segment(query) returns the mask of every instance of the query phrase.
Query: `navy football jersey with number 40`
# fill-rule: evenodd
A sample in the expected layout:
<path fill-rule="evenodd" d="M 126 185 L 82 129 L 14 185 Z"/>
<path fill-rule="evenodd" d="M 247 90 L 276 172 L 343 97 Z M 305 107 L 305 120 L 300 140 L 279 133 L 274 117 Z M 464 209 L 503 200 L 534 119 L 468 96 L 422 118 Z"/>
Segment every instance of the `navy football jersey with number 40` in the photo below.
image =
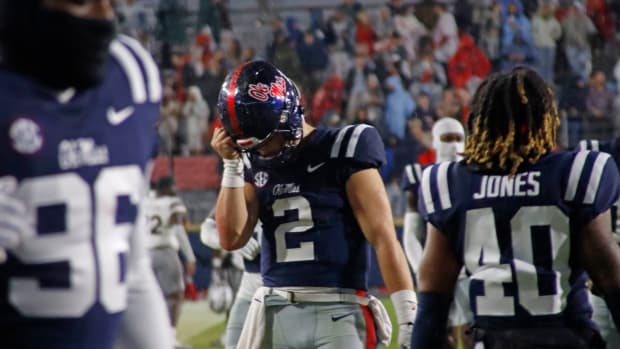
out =
<path fill-rule="evenodd" d="M 15 181 L 19 184 L 14 195 L 26 204 L 28 220 L 35 228 L 33 233 L 22 236 L 20 245 L 10 252 L 7 262 L 0 265 L 0 348 L 90 349 L 111 349 L 119 328 L 121 315 L 127 306 L 127 273 L 134 251 L 147 248 L 138 245 L 134 232 L 138 205 L 145 192 L 145 167 L 153 155 L 156 143 L 155 125 L 158 118 L 161 87 L 157 68 L 147 52 L 133 39 L 121 36 L 111 44 L 105 79 L 101 85 L 75 95 L 70 90 L 56 96 L 31 79 L 0 69 L 0 176 L 3 181 Z"/>
<path fill-rule="evenodd" d="M 544 156 L 539 162 L 524 169 L 514 176 L 499 175 L 474 171 L 463 163 L 440 163 L 423 171 L 419 205 L 420 211 L 427 220 L 447 236 L 470 277 L 470 303 L 477 325 L 483 328 L 517 328 L 543 326 L 595 326 L 590 322 L 591 309 L 587 299 L 586 276 L 579 264 L 574 247 L 581 229 L 598 215 L 609 209 L 619 196 L 619 175 L 615 164 L 608 154 L 587 151 L 554 153 Z"/>
<path fill-rule="evenodd" d="M 284 164 L 274 168 L 254 154 L 245 159 L 245 179 L 255 186 L 260 207 L 259 218 L 263 224 L 261 270 L 265 286 L 272 287 L 297 286 L 304 287 L 339 287 L 365 290 L 367 286 L 367 271 L 369 264 L 369 247 L 354 216 L 346 195 L 345 183 L 352 174 L 363 169 L 380 167 L 385 161 L 383 144 L 376 130 L 369 125 L 353 125 L 338 129 L 317 129 L 305 138 L 295 150 L 294 157 Z"/>

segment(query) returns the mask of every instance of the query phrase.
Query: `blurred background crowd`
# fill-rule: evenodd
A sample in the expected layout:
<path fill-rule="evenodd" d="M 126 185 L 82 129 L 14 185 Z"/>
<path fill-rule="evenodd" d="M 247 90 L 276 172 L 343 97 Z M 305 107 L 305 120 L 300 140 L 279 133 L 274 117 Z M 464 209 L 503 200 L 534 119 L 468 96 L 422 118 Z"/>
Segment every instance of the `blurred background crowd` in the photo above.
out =
<path fill-rule="evenodd" d="M 560 147 L 571 148 L 582 138 L 608 139 L 620 134 L 620 36 L 617 29 L 620 25 L 620 0 L 438 0 L 434 1 L 376 0 L 286 0 L 123 0 L 117 2 L 121 30 L 140 39 L 156 58 L 161 68 L 165 89 L 159 133 L 161 155 L 160 172 L 180 170 L 203 176 L 197 163 L 205 162 L 208 169 L 217 168 L 216 159 L 210 159 L 209 139 L 217 117 L 216 103 L 219 89 L 227 73 L 242 62 L 254 59 L 268 60 L 281 69 L 298 84 L 303 94 L 307 120 L 316 125 L 338 126 L 357 123 L 372 124 L 379 130 L 385 142 L 388 164 L 381 169 L 391 199 L 395 215 L 401 216 L 405 204 L 397 183 L 405 164 L 416 161 L 423 164 L 433 162 L 430 132 L 434 121 L 449 116 L 466 124 L 469 111 L 469 101 L 480 81 L 493 72 L 519 65 L 534 67 L 554 88 L 562 121 L 558 142 Z M 192 222 L 200 223 L 209 207 L 196 198 Z M 193 188 L 189 183 L 187 189 L 217 189 L 218 180 Z M 192 211 L 192 194 L 187 192 L 185 200 Z"/>

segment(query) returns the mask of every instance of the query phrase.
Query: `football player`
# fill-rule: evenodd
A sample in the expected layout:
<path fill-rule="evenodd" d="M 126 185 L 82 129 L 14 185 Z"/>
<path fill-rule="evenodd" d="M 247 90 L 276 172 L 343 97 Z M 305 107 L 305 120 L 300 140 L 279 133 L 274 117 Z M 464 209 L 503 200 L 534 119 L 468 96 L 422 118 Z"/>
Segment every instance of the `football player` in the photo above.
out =
<path fill-rule="evenodd" d="M 176 340 L 176 328 L 180 314 L 184 293 L 185 286 L 184 282 L 185 276 L 192 277 L 195 272 L 195 263 L 196 259 L 183 224 L 187 210 L 180 198 L 176 195 L 172 177 L 164 176 L 157 181 L 155 197 L 150 197 L 145 204 L 145 213 L 148 221 L 150 232 L 150 253 L 153 271 L 167 303 L 170 322 L 175 347 L 181 348 L 187 347 Z M 185 263 L 184 269 L 178 254 L 179 249 L 183 255 Z"/>
<path fill-rule="evenodd" d="M 241 65 L 228 76 L 221 89 L 218 104 L 224 128 L 216 129 L 211 145 L 224 160 L 222 186 L 216 206 L 216 222 L 222 247 L 231 251 L 244 246 L 251 236 L 259 218 L 263 225 L 261 257 L 261 270 L 264 286 L 255 294 L 238 344 L 240 348 L 342 348 L 372 348 L 379 342 L 390 343 L 391 326 L 380 301 L 366 294 L 370 244 L 376 252 L 382 274 L 394 304 L 399 324 L 398 345 L 407 349 L 416 306 L 416 298 L 406 260 L 395 233 L 391 211 L 383 183 L 376 168 L 385 163 L 383 145 L 376 129 L 367 125 L 353 125 L 338 129 L 314 128 L 305 122 L 298 89 L 282 72 L 266 62 L 252 61 Z M 240 149 L 248 155 L 248 161 L 242 161 Z"/>
<path fill-rule="evenodd" d="M 418 193 L 422 169 L 419 163 L 413 163 L 405 167 L 401 181 L 401 186 L 407 195 L 407 210 L 404 217 L 403 236 L 403 246 L 410 265 L 415 274 L 417 274 L 420 260 L 422 256 L 423 246 L 425 235 L 424 222 L 417 209 Z M 471 338 L 466 333 L 473 316 L 469 307 L 468 289 L 469 281 L 463 270 L 459 276 L 458 286 L 455 290 L 454 297 L 450 311 L 448 321 L 450 332 L 447 339 L 450 345 L 455 348 L 470 348 L 473 344 Z M 444 117 L 435 122 L 432 128 L 432 143 L 435 154 L 436 163 L 455 161 L 461 160 L 465 142 L 465 132 L 462 124 L 454 118 Z"/>
<path fill-rule="evenodd" d="M 150 266 L 145 220 L 138 207 L 147 190 L 147 164 L 152 156 L 156 138 L 154 126 L 159 116 L 161 88 L 158 70 L 150 55 L 133 39 L 115 34 L 114 13 L 110 0 L 0 0 L 0 46 L 2 61 L 0 68 L 0 243 L 6 259 L 0 267 L 0 348 L 64 349 L 82 348 L 111 349 L 116 343 L 123 348 L 170 349 L 171 339 L 167 324 L 165 306 Z"/>
<path fill-rule="evenodd" d="M 412 339 L 412 348 L 436 348 L 440 345 L 453 289 L 462 265 L 470 276 L 470 301 L 477 333 L 487 348 L 603 348 L 604 344 L 590 319 L 591 309 L 587 297 L 585 269 L 601 291 L 616 322 L 620 324 L 620 249 L 614 242 L 611 232 L 609 209 L 618 198 L 620 178 L 615 164 L 608 154 L 586 151 L 553 153 L 559 120 L 552 91 L 540 76 L 530 69 L 520 67 L 508 72 L 491 75 L 480 87 L 473 98 L 463 162 L 437 164 L 424 170 L 420 191 L 419 210 L 429 223 L 424 255 L 420 264 L 419 291 L 420 305 Z"/>
<path fill-rule="evenodd" d="M 607 344 L 607 348 L 615 348 L 620 347 L 620 334 L 613 321 L 613 319 L 604 301 L 595 288 L 590 291 L 590 299 L 593 309 L 592 318 L 599 328 L 602 336 Z M 579 149 L 584 150 L 591 150 L 604 152 L 610 154 L 615 161 L 616 165 L 620 164 L 620 138 L 613 139 L 615 140 L 600 142 L 597 140 L 582 140 L 579 144 Z M 620 243 L 620 216 L 618 213 L 619 202 L 616 202 L 611 212 L 614 236 L 617 242 Z"/>
<path fill-rule="evenodd" d="M 253 296 L 257 289 L 262 286 L 262 279 L 260 273 L 260 235 L 262 235 L 262 226 L 259 221 L 254 230 L 254 234 L 242 248 L 234 251 L 243 257 L 244 270 L 240 284 L 234 299 L 227 323 L 225 337 L 225 345 L 226 349 L 235 349 L 237 345 Z M 206 245 L 216 250 L 221 249 L 215 221 L 213 217 L 209 216 L 205 220 L 201 226 L 201 241 Z"/>

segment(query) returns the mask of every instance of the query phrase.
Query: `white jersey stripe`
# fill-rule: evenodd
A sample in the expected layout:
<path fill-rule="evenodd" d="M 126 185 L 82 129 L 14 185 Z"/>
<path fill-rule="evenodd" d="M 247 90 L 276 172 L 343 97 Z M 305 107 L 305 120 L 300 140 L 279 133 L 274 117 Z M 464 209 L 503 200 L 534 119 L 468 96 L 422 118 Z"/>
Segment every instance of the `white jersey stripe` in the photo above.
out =
<path fill-rule="evenodd" d="M 443 162 L 438 166 L 437 177 L 437 186 L 441 205 L 442 209 L 449 209 L 451 206 L 451 201 L 449 187 L 447 177 L 447 172 L 450 166 L 451 162 Z"/>
<path fill-rule="evenodd" d="M 417 182 L 413 174 L 413 172 L 412 165 L 407 165 L 405 168 L 405 172 L 409 181 L 410 184 L 416 184 Z"/>
<path fill-rule="evenodd" d="M 581 140 L 579 143 L 579 149 L 582 150 L 589 150 L 588 144 L 587 140 Z"/>
<path fill-rule="evenodd" d="M 423 171 L 422 178 L 422 194 L 423 196 L 427 214 L 432 214 L 435 210 L 432 197 L 430 186 L 430 182 L 431 170 L 433 166 L 429 166 Z"/>
<path fill-rule="evenodd" d="M 129 83 L 133 101 L 137 104 L 143 103 L 147 100 L 145 83 L 138 63 L 127 47 L 115 40 L 111 43 L 110 48 L 112 54 L 118 61 L 125 73 Z"/>
<path fill-rule="evenodd" d="M 150 102 L 156 103 L 160 101 L 162 96 L 162 89 L 159 70 L 149 52 L 144 48 L 134 39 L 125 35 L 120 35 L 120 40 L 132 49 L 144 64 L 148 82 L 149 94 L 149 98 Z"/>
<path fill-rule="evenodd" d="M 568 180 L 565 194 L 564 199 L 567 201 L 572 201 L 576 194 L 577 189 L 583 168 L 587 157 L 590 152 L 588 151 L 579 151 L 573 161 Z"/>
<path fill-rule="evenodd" d="M 412 166 L 414 166 L 414 168 L 416 175 L 417 178 L 421 178 L 422 176 L 422 170 L 420 164 L 416 163 Z"/>
<path fill-rule="evenodd" d="M 337 158 L 339 154 L 342 142 L 344 137 L 346 133 L 353 125 L 348 125 L 340 130 L 337 135 L 336 139 L 331 149 L 330 156 L 332 158 Z"/>
<path fill-rule="evenodd" d="M 597 140 L 591 140 L 591 150 L 598 151 L 599 151 L 599 141 Z"/>
<path fill-rule="evenodd" d="M 611 155 L 604 153 L 599 153 L 594 163 L 584 198 L 584 204 L 592 204 L 595 199 L 601 179 L 604 167 Z"/>
<path fill-rule="evenodd" d="M 347 150 L 345 156 L 346 157 L 351 158 L 354 156 L 356 147 L 359 141 L 361 134 L 366 128 L 370 128 L 372 126 L 364 124 L 360 124 L 360 125 L 355 126 L 354 130 L 349 140 Z"/>

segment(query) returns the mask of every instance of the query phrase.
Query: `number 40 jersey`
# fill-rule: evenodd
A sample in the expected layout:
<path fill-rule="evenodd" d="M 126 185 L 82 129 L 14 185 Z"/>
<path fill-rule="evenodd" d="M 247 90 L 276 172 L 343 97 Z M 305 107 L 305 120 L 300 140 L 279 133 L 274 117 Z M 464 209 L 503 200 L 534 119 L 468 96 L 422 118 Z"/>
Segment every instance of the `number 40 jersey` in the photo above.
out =
<path fill-rule="evenodd" d="M 607 154 L 589 151 L 550 153 L 513 176 L 476 171 L 461 162 L 436 164 L 423 172 L 420 190 L 419 207 L 423 217 L 448 237 L 457 256 L 464 265 L 471 280 L 470 291 L 470 304 L 478 327 L 499 329 L 545 326 L 578 326 L 595 328 L 590 320 L 591 310 L 587 297 L 586 276 L 578 261 L 574 248 L 581 229 L 598 215 L 610 209 L 617 199 L 619 192 L 619 174 L 613 159 Z"/>
<path fill-rule="evenodd" d="M 26 219 L 35 231 L 24 233 L 17 248 L 10 251 L 8 261 L 0 266 L 0 348 L 91 349 L 108 349 L 113 347 L 123 312 L 127 307 L 128 280 L 136 280 L 134 271 L 135 260 L 148 255 L 146 243 L 136 231 L 138 204 L 146 192 L 145 166 L 152 157 L 156 142 L 155 124 L 158 118 L 161 87 L 157 68 L 147 52 L 132 39 L 121 36 L 111 44 L 105 80 L 97 87 L 75 94 L 70 90 L 57 95 L 27 77 L 0 68 L 0 178 L 17 182 L 15 198 L 24 202 L 27 208 Z"/>

